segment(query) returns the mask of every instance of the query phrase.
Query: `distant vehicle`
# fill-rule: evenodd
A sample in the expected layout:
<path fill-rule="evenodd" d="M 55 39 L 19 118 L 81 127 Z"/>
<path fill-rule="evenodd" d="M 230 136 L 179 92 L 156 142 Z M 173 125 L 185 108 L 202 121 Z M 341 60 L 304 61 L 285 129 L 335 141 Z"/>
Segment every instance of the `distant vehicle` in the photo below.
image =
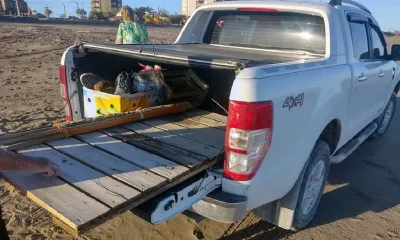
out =
<path fill-rule="evenodd" d="M 346 0 L 333 0 L 328 4 L 324 3 L 277 1 L 231 1 L 208 4 L 199 8 L 188 21 L 174 44 L 146 45 L 118 45 L 86 43 L 72 46 L 64 53 L 60 69 L 62 90 L 68 120 L 78 120 L 84 118 L 82 87 L 77 79 L 81 73 L 92 71 L 107 77 L 141 61 L 171 69 L 196 72 L 210 87 L 207 99 L 199 106 L 213 115 L 227 115 L 225 143 L 221 140 L 220 145 L 225 146 L 225 157 L 223 163 L 216 162 L 213 169 L 198 174 L 189 181 L 185 180 L 175 189 L 149 201 L 151 222 L 156 223 L 164 221 L 191 207 L 197 213 L 220 222 L 231 222 L 242 219 L 247 211 L 252 211 L 259 217 L 283 228 L 299 230 L 307 226 L 314 217 L 328 177 L 330 164 L 343 162 L 367 137 L 378 138 L 388 130 L 396 109 L 396 95 L 399 91 L 400 68 L 395 61 L 400 59 L 400 45 L 394 45 L 390 55 L 381 29 L 369 10 L 361 4 Z M 209 181 L 205 184 L 204 175 Z"/>

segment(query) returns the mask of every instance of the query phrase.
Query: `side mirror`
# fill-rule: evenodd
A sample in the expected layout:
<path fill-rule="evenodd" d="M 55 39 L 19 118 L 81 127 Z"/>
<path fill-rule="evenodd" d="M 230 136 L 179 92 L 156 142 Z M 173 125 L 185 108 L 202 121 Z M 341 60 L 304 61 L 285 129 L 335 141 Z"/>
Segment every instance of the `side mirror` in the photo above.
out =
<path fill-rule="evenodd" d="M 400 45 L 396 45 L 396 44 L 392 46 L 391 51 L 391 59 L 395 61 L 400 61 Z"/>

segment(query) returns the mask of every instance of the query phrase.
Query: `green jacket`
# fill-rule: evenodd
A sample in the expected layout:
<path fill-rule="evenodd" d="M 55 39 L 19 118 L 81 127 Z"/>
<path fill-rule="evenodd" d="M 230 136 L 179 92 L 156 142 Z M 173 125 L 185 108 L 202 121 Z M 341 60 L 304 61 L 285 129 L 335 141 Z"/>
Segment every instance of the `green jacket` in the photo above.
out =
<path fill-rule="evenodd" d="M 135 44 L 146 43 L 149 39 L 148 33 L 146 28 L 143 23 L 133 22 L 124 22 L 119 25 L 117 36 L 118 39 L 122 39 L 122 43 L 125 44 Z"/>

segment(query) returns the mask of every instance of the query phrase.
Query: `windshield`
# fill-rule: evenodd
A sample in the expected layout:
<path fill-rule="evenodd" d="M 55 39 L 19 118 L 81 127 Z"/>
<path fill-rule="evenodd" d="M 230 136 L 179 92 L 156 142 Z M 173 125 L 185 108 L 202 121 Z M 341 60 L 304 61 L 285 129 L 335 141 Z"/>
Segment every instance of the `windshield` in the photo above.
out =
<path fill-rule="evenodd" d="M 231 46 L 280 50 L 298 50 L 321 54 L 325 54 L 326 45 L 324 21 L 322 17 L 305 14 L 297 13 L 260 12 L 222 11 L 217 11 L 214 14 L 207 32 L 204 39 L 204 43 Z"/>

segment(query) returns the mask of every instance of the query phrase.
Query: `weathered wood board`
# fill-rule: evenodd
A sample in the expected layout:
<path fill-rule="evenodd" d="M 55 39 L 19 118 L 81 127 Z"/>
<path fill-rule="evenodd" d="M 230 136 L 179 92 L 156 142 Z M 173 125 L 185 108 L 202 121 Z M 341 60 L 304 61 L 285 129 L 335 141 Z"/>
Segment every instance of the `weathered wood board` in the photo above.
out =
<path fill-rule="evenodd" d="M 161 118 L 159 119 L 177 125 L 184 127 L 193 131 L 200 132 L 204 137 L 208 136 L 214 138 L 218 143 L 224 145 L 225 132 L 226 131 L 219 128 L 215 128 L 195 121 L 190 120 L 186 117 L 181 115 L 177 116 L 170 116 Z"/>
<path fill-rule="evenodd" d="M 99 200 L 106 205 L 110 207 L 115 207 L 123 203 L 128 199 L 132 199 L 136 197 L 140 197 L 141 192 L 123 184 L 118 181 L 95 170 L 51 148 L 45 145 L 39 145 L 19 152 L 24 155 L 35 157 L 45 157 L 51 160 L 60 166 L 60 172 L 59 177 L 71 185 L 94 198 Z"/>
<path fill-rule="evenodd" d="M 94 147 L 90 145 L 73 138 L 69 138 L 65 139 L 49 142 L 48 144 L 63 153 L 70 156 L 95 169 L 143 192 L 167 183 L 166 179 L 150 172 L 149 171 L 132 164 Z"/>
<path fill-rule="evenodd" d="M 115 155 L 131 163 L 148 170 L 161 176 L 171 180 L 189 171 L 189 168 L 155 155 L 123 142 L 120 140 L 112 138 L 105 134 L 98 132 L 94 132 L 90 133 L 77 136 L 77 138 L 83 141 Z"/>
<path fill-rule="evenodd" d="M 197 154 L 202 155 L 208 158 L 215 157 L 219 153 L 221 149 L 190 140 L 191 139 L 186 139 L 178 135 L 165 131 L 161 129 L 155 128 L 140 122 L 124 125 L 123 127 L 138 133 L 165 143 L 169 145 L 175 146 Z"/>
<path fill-rule="evenodd" d="M 167 131 L 171 133 L 187 139 L 205 144 L 205 145 L 214 146 L 220 149 L 224 147 L 224 141 L 221 141 L 221 139 L 224 139 L 225 132 L 221 131 L 216 135 L 212 135 L 204 134 L 203 129 L 191 129 L 172 123 L 163 120 L 157 119 L 152 119 L 141 122 L 150 126 Z"/>
<path fill-rule="evenodd" d="M 101 131 L 114 138 L 119 139 L 132 145 L 147 151 L 168 159 L 177 163 L 185 166 L 191 169 L 194 169 L 198 167 L 198 165 L 207 160 L 207 158 L 203 156 L 184 150 L 174 146 L 169 145 L 131 131 L 127 129 L 119 127 L 110 128 Z"/>
<path fill-rule="evenodd" d="M 78 232 L 80 228 L 89 225 L 98 218 L 110 211 L 108 207 L 66 183 L 58 178 L 48 178 L 36 175 L 4 171 L 1 174 L 6 180 L 12 184 L 30 199 L 43 208 L 62 221 L 72 229 Z"/>
<path fill-rule="evenodd" d="M 187 112 L 187 114 L 194 116 L 199 116 L 208 118 L 213 119 L 220 122 L 225 124 L 226 127 L 227 121 L 227 117 L 222 115 L 206 111 L 199 109 L 194 109 Z"/>

